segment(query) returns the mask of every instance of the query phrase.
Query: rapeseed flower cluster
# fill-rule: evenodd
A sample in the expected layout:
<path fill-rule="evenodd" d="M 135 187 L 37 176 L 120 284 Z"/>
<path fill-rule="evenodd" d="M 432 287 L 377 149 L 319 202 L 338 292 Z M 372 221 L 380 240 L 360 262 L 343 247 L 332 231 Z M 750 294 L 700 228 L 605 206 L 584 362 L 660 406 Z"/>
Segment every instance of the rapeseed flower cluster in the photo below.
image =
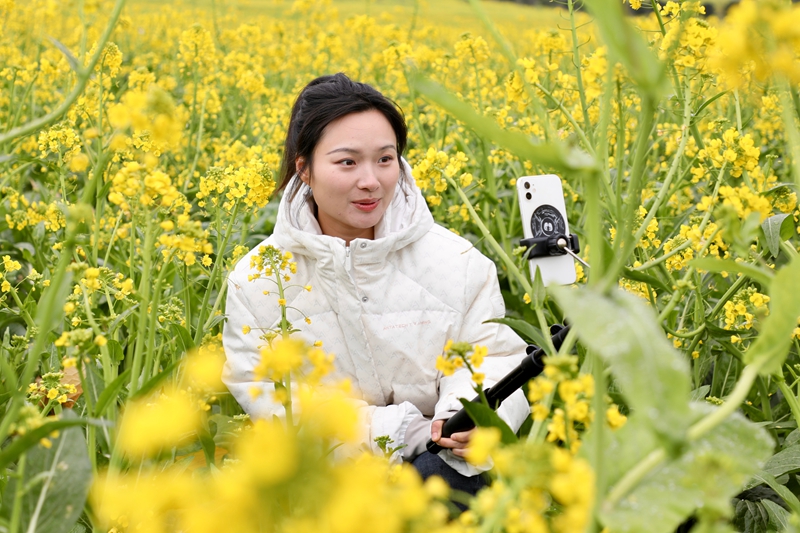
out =
<path fill-rule="evenodd" d="M 455 342 L 451 339 L 449 339 L 443 349 L 443 354 L 437 357 L 436 365 L 436 369 L 446 376 L 453 375 L 458 369 L 465 368 L 470 374 L 477 387 L 482 384 L 485 378 L 485 374 L 476 371 L 482 364 L 488 352 L 487 347 L 476 345 L 474 346 L 466 342 Z"/>

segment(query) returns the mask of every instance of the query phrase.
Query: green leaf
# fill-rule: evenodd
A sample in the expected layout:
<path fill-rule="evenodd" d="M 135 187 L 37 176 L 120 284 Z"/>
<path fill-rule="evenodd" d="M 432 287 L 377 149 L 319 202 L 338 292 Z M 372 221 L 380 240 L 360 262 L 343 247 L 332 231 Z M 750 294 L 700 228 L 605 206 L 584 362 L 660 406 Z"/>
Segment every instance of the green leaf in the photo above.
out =
<path fill-rule="evenodd" d="M 83 431 L 78 427 L 65 427 L 58 437 L 48 437 L 52 445 L 49 449 L 39 445 L 27 450 L 26 459 L 22 482 L 26 488 L 22 500 L 21 531 L 35 531 L 39 533 L 68 533 L 79 518 L 84 508 L 92 478 L 92 468 Z M 11 477 L 5 491 L 3 506 L 11 506 L 19 479 Z M 70 417 L 66 410 L 63 416 Z"/>
<path fill-rule="evenodd" d="M 195 346 L 192 336 L 186 328 L 178 324 L 170 324 L 170 328 L 176 336 L 175 338 L 181 353 L 187 352 L 194 348 Z"/>
<path fill-rule="evenodd" d="M 763 471 L 768 473 L 777 478 L 786 473 L 800 470 L 800 445 L 794 445 L 782 450 L 769 459 L 763 467 Z"/>
<path fill-rule="evenodd" d="M 129 400 L 133 400 L 147 395 L 163 381 L 172 375 L 175 369 L 179 366 L 183 359 L 178 359 L 169 365 L 141 386 L 133 395 L 129 397 Z"/>
<path fill-rule="evenodd" d="M 596 163 L 591 156 L 576 148 L 568 151 L 562 143 L 535 143 L 526 135 L 502 128 L 491 118 L 478 114 L 471 105 L 460 100 L 442 86 L 418 74 L 409 74 L 409 84 L 418 92 L 441 107 L 479 135 L 509 150 L 516 156 L 534 163 L 560 171 L 570 172 L 596 169 Z"/>
<path fill-rule="evenodd" d="M 728 93 L 728 91 L 723 91 L 703 101 L 701 105 L 691 114 L 696 120 L 699 114 L 707 107 L 712 103 L 721 97 Z M 698 99 L 702 99 L 702 95 L 698 95 Z"/>
<path fill-rule="evenodd" d="M 667 85 L 666 69 L 652 49 L 641 34 L 641 30 L 635 27 L 629 22 L 630 18 L 625 16 L 622 9 L 622 3 L 617 0 L 587 0 L 586 4 L 593 16 L 602 38 L 609 49 L 609 55 L 622 62 L 632 80 L 651 100 L 656 101 L 666 91 Z"/>
<path fill-rule="evenodd" d="M 601 520 L 609 529 L 618 533 L 646 532 L 651 533 L 671 533 L 698 508 L 724 515 L 729 512 L 731 499 L 758 469 L 758 465 L 770 455 L 773 444 L 767 432 L 755 426 L 739 413 L 735 413 L 712 431 L 687 446 L 684 453 L 654 470 L 612 508 L 603 508 Z M 690 418 L 695 419 L 709 415 L 718 408 L 702 403 L 693 403 Z M 620 445 L 616 442 L 605 451 L 606 463 L 617 461 Z M 615 442 L 624 436 L 619 432 L 612 432 L 610 436 Z"/>
<path fill-rule="evenodd" d="M 622 270 L 622 276 L 628 279 L 645 283 L 653 288 L 661 289 L 664 292 L 672 292 L 670 288 L 660 280 L 657 278 L 629 268 L 625 267 Z"/>
<path fill-rule="evenodd" d="M 499 416 L 496 412 L 484 404 L 470 401 L 462 398 L 460 401 L 470 417 L 479 427 L 497 427 L 501 432 L 501 441 L 505 444 L 512 444 L 518 441 L 518 438 L 514 432 Z"/>
<path fill-rule="evenodd" d="M 786 487 L 777 482 L 774 476 L 765 472 L 762 472 L 754 476 L 755 483 L 751 482 L 750 485 L 753 486 L 764 483 L 774 490 L 779 495 L 795 514 L 800 514 L 800 500 Z"/>
<path fill-rule="evenodd" d="M 582 343 L 602 357 L 609 365 L 617 383 L 633 410 L 642 414 L 649 425 L 663 441 L 669 451 L 674 452 L 684 439 L 689 423 L 689 397 L 691 389 L 688 366 L 684 357 L 674 349 L 659 326 L 653 309 L 636 296 L 615 289 L 606 296 L 587 286 L 577 288 L 551 287 L 551 292 L 572 323 Z"/>
<path fill-rule="evenodd" d="M 123 349 L 121 345 L 118 341 L 112 339 L 108 341 L 108 348 L 110 357 L 112 361 L 119 363 L 124 359 L 124 353 Z"/>
<path fill-rule="evenodd" d="M 717 259 L 710 257 L 704 257 L 690 261 L 689 264 L 698 269 L 706 271 L 719 273 L 723 272 L 734 273 L 740 273 L 749 277 L 764 287 L 768 287 L 774 278 L 774 272 L 757 266 L 726 259 Z"/>
<path fill-rule="evenodd" d="M 124 385 L 128 382 L 131 371 L 130 367 L 121 374 L 116 377 L 103 391 L 100 395 L 95 405 L 94 414 L 96 416 L 101 416 L 110 403 L 116 400 Z"/>
<path fill-rule="evenodd" d="M 765 508 L 770 518 L 770 523 L 777 527 L 777 531 L 784 531 L 788 526 L 790 513 L 785 509 L 779 505 L 769 500 L 765 499 L 760 502 Z"/>
<path fill-rule="evenodd" d="M 537 264 L 533 281 L 532 289 L 533 293 L 529 295 L 531 299 L 531 302 L 535 309 L 541 309 L 544 303 L 546 296 L 546 291 L 543 282 L 541 271 Z"/>
<path fill-rule="evenodd" d="M 529 323 L 523 320 L 506 317 L 501 318 L 491 319 L 485 321 L 485 323 L 500 323 L 508 326 L 523 338 L 527 343 L 542 347 L 547 345 L 546 341 L 540 330 L 536 328 Z"/>
<path fill-rule="evenodd" d="M 100 420 L 80 418 L 70 418 L 68 415 L 61 419 L 46 423 L 39 427 L 13 439 L 10 444 L 0 451 L 0 469 L 2 469 L 12 462 L 18 459 L 21 454 L 38 443 L 42 438 L 46 437 L 54 431 L 75 426 L 90 425 L 101 426 L 108 425 L 108 423 Z M 71 411 L 65 409 L 63 412 L 71 414 Z"/>
<path fill-rule="evenodd" d="M 788 214 L 777 214 L 766 219 L 762 222 L 761 226 L 766 242 L 768 248 L 773 257 L 777 257 L 780 251 L 780 245 L 782 241 L 787 240 L 794 234 L 794 219 Z"/>
<path fill-rule="evenodd" d="M 764 319 L 760 333 L 758 337 L 745 354 L 745 363 L 757 365 L 762 375 L 771 374 L 779 372 L 786 357 L 792 341 L 792 333 L 797 324 L 797 318 L 800 314 L 800 260 L 796 256 L 790 263 L 780 269 L 770 285 L 770 315 Z"/>

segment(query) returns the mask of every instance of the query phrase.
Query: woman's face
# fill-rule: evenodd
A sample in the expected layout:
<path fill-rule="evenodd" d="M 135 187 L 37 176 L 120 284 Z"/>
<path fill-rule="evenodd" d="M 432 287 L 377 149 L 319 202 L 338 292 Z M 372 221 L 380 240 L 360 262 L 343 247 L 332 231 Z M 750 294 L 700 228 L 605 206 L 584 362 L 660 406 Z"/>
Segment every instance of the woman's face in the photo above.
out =
<path fill-rule="evenodd" d="M 318 221 L 324 234 L 341 238 L 348 243 L 355 238 L 374 239 L 374 228 L 392 201 L 400 170 L 396 136 L 388 120 L 376 109 L 344 116 L 330 123 L 325 129 L 313 153 L 313 167 L 309 173 L 307 167 L 300 175 L 301 179 L 311 187 L 318 210 Z M 298 158 L 297 167 L 305 166 L 302 158 Z"/>

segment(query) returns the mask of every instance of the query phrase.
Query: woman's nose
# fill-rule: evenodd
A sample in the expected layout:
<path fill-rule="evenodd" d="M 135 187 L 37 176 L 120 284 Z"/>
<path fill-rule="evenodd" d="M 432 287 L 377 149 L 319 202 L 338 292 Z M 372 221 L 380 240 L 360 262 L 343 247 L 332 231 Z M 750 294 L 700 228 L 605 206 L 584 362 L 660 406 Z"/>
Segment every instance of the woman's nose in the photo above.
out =
<path fill-rule="evenodd" d="M 361 189 L 372 191 L 376 190 L 380 184 L 377 175 L 377 170 L 370 165 L 363 167 L 363 172 L 360 174 L 357 186 Z"/>

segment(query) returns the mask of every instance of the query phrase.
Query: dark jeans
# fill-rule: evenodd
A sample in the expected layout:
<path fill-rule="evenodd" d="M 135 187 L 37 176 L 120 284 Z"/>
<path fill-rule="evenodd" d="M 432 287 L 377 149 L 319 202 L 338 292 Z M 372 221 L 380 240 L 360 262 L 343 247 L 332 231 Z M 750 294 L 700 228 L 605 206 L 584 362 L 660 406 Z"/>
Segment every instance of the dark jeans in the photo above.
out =
<path fill-rule="evenodd" d="M 426 451 L 413 460 L 412 464 L 416 469 L 424 480 L 431 476 L 436 475 L 440 476 L 447 482 L 451 489 L 464 492 L 473 496 L 481 489 L 489 485 L 483 475 L 478 475 L 470 477 L 462 475 L 447 464 L 438 456 Z"/>

